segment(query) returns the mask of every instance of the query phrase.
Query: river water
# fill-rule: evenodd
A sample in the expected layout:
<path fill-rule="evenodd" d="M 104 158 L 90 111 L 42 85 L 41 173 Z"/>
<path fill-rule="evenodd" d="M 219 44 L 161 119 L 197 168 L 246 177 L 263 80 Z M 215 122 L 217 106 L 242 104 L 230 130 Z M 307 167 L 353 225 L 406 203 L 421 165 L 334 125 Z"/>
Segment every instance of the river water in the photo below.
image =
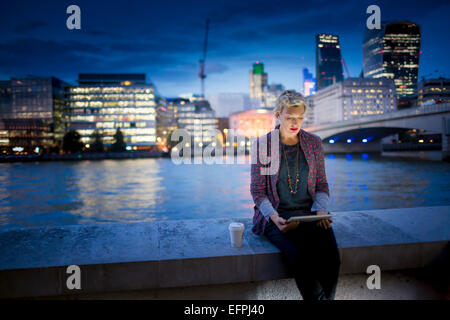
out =
<path fill-rule="evenodd" d="M 196 219 L 226 217 L 252 217 L 254 205 L 250 193 L 250 160 L 246 155 L 234 164 L 192 164 L 176 165 L 170 158 L 84 161 L 39 162 L 31 163 L 0 163 L 0 231 L 23 227 L 93 223 L 154 221 L 159 220 Z M 330 211 L 344 211 L 450 205 L 450 163 L 408 159 L 392 159 L 370 154 L 337 155 L 329 154 L 325 158 L 326 170 L 331 196 Z"/>

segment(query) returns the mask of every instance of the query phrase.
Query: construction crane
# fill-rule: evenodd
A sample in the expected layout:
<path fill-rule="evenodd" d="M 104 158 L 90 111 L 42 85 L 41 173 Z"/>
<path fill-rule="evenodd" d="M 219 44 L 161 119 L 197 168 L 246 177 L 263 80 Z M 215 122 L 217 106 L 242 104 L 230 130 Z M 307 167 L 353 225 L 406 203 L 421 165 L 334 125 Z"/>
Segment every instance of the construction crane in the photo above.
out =
<path fill-rule="evenodd" d="M 203 57 L 200 61 L 199 59 L 200 65 L 200 69 L 199 76 L 201 80 L 201 96 L 204 100 L 204 79 L 206 78 L 205 69 L 205 64 L 207 48 L 208 33 L 209 27 L 209 19 L 207 19 L 206 22 L 206 30 L 204 42 L 203 51 Z"/>
<path fill-rule="evenodd" d="M 346 71 L 347 77 L 349 78 L 351 77 L 347 66 L 344 58 L 342 56 L 342 61 L 345 69 Z"/>

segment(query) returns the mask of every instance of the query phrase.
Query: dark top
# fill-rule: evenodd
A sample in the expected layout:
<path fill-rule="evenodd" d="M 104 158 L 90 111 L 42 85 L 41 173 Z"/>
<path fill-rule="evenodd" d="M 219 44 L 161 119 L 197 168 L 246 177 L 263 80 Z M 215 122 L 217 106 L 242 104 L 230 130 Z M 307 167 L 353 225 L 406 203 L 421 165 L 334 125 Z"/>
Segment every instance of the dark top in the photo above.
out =
<path fill-rule="evenodd" d="M 292 216 L 311 214 L 311 209 L 313 201 L 307 190 L 307 182 L 309 171 L 309 167 L 302 149 L 301 150 L 300 142 L 292 146 L 281 143 L 282 147 L 281 161 L 277 183 L 277 191 L 280 201 L 277 211 L 281 217 L 286 219 Z M 291 178 L 291 183 L 292 189 L 298 191 L 294 194 L 292 194 L 289 188 L 286 162 L 286 158 L 289 164 L 289 171 Z M 296 170 L 296 164 L 297 150 L 298 152 L 298 159 L 299 181 L 296 190 L 295 188 Z M 285 159 L 284 151 L 287 154 Z"/>

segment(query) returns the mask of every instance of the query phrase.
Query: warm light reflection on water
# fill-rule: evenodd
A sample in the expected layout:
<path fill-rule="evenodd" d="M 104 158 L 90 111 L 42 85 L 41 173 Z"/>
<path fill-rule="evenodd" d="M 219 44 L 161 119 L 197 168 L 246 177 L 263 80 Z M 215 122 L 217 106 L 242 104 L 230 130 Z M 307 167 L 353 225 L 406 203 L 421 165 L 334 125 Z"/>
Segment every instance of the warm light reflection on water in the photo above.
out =
<path fill-rule="evenodd" d="M 86 223 L 133 222 L 171 219 L 194 219 L 224 217 L 253 217 L 253 203 L 249 190 L 250 178 L 250 160 L 247 155 L 240 164 L 190 165 L 174 165 L 170 159 L 138 159 L 68 162 L 16 163 L 0 163 L 0 230 L 22 227 Z M 384 158 L 367 154 L 326 155 L 326 170 L 331 193 L 330 211 L 345 211 L 446 205 L 450 205 L 450 164 L 441 162 Z"/>

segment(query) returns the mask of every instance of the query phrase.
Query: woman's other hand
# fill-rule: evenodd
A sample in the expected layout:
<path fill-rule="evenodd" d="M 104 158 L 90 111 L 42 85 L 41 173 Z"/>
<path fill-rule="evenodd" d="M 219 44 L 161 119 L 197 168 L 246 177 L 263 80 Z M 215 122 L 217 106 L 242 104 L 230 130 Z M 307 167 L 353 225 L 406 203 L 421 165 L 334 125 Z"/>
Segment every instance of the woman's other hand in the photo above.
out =
<path fill-rule="evenodd" d="M 293 221 L 288 223 L 285 219 L 281 217 L 277 214 L 272 214 L 270 217 L 270 218 L 279 229 L 281 232 L 285 233 L 290 230 L 297 228 L 299 224 L 299 221 Z"/>
<path fill-rule="evenodd" d="M 317 226 L 319 226 L 323 228 L 327 229 L 331 227 L 332 220 L 330 218 L 328 219 L 324 219 L 320 220 L 317 222 Z M 317 213 L 317 215 L 323 215 L 328 214 L 328 212 L 323 210 L 318 210 Z"/>

